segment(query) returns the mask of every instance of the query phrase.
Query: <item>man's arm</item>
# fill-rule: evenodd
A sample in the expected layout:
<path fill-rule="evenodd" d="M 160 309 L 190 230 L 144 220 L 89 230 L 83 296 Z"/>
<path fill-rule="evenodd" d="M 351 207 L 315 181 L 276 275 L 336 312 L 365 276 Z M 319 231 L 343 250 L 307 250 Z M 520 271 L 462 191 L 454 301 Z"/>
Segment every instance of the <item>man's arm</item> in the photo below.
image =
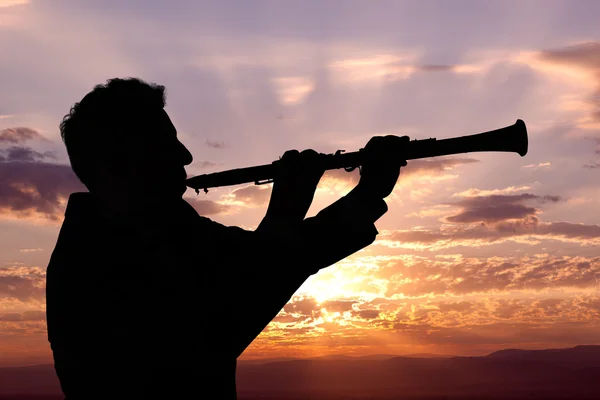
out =
<path fill-rule="evenodd" d="M 348 194 L 322 210 L 315 216 L 299 221 L 289 221 L 283 218 L 273 218 L 265 217 L 255 232 L 261 237 L 279 238 L 285 242 L 284 248 L 293 247 L 300 251 L 297 268 L 310 275 L 315 273 L 319 270 L 334 264 L 351 255 L 372 243 L 378 233 L 374 223 L 387 211 L 387 204 L 383 199 L 370 196 L 357 187 Z"/>
<path fill-rule="evenodd" d="M 373 243 L 378 233 L 374 222 L 388 210 L 384 200 L 369 198 L 358 190 L 354 190 L 317 214 L 298 223 L 290 221 L 265 219 L 255 231 L 246 230 L 235 226 L 225 226 L 209 219 L 211 227 L 205 230 L 213 236 L 211 242 L 219 244 L 212 250 L 225 246 L 217 251 L 221 256 L 222 264 L 218 266 L 220 276 L 231 281 L 231 290 L 237 300 L 233 317 L 236 325 L 232 352 L 238 357 L 276 316 L 307 279 L 320 270 L 336 263 Z"/>
<path fill-rule="evenodd" d="M 316 152 L 305 154 L 309 162 L 293 164 L 286 171 L 288 175 L 275 182 L 267 215 L 255 231 L 249 231 L 236 227 L 226 227 L 216 223 L 215 229 L 222 238 L 218 243 L 230 243 L 228 253 L 235 268 L 227 271 L 236 275 L 235 281 L 240 283 L 235 289 L 238 299 L 244 299 L 247 308 L 236 315 L 237 325 L 233 352 L 237 358 L 280 311 L 309 276 L 349 256 L 373 243 L 378 233 L 374 223 L 387 211 L 387 205 L 383 199 L 389 195 L 397 180 L 400 168 L 407 163 L 397 159 L 397 153 L 383 159 L 371 156 L 363 167 L 366 171 L 355 189 L 313 217 L 304 219 L 313 197 L 317 185 L 324 171 L 315 160 Z M 389 137 L 370 141 L 367 145 L 377 155 L 396 150 L 409 138 Z M 299 153 L 293 150 L 292 156 L 297 157 Z M 254 264 L 259 268 L 248 268 Z"/>

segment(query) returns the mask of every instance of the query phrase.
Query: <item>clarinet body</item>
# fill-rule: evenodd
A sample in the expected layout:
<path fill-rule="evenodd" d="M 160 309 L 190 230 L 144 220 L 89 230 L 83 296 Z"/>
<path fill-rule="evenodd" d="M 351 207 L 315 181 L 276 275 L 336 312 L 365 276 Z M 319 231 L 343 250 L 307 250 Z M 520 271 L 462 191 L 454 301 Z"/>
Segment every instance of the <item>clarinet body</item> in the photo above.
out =
<path fill-rule="evenodd" d="M 404 160 L 409 160 L 448 155 L 473 152 L 514 152 L 523 157 L 528 153 L 528 139 L 526 126 L 523 120 L 518 119 L 515 124 L 494 130 L 476 134 L 438 140 L 434 138 L 424 139 L 415 139 L 409 142 L 403 152 L 397 156 Z M 209 188 L 235 185 L 253 182 L 258 185 L 272 182 L 278 167 L 279 159 L 270 164 L 234 169 L 191 177 L 186 180 L 186 185 L 199 193 L 200 189 L 208 192 Z M 363 164 L 363 155 L 361 148 L 359 151 L 344 153 L 342 149 L 333 154 L 322 154 L 325 159 L 325 166 L 326 170 L 343 168 L 347 171 L 351 171 Z"/>

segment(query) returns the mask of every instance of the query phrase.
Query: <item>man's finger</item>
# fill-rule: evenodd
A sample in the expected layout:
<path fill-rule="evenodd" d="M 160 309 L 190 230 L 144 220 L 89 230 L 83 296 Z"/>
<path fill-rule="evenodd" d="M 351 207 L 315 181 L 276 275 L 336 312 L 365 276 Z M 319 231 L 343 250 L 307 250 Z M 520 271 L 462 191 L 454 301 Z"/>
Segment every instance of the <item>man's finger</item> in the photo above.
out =
<path fill-rule="evenodd" d="M 282 160 L 293 159 L 293 158 L 298 156 L 300 153 L 298 150 L 294 149 L 290 150 L 287 150 L 283 155 L 281 158 Z"/>

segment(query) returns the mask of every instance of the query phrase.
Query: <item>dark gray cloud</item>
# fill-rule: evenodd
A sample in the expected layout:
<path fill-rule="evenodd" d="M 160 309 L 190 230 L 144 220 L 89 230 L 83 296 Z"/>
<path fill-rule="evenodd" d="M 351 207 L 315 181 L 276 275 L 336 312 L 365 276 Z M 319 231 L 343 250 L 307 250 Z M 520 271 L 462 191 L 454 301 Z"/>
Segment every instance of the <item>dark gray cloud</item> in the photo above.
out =
<path fill-rule="evenodd" d="M 12 146 L 6 149 L 0 149 L 0 154 L 1 158 L 0 161 L 5 162 L 18 162 L 25 161 L 29 162 L 40 161 L 47 159 L 57 159 L 53 152 L 48 151 L 41 153 L 32 149 L 28 147 L 22 146 Z"/>
<path fill-rule="evenodd" d="M 456 215 L 451 216 L 444 218 L 448 222 L 459 223 L 488 222 L 496 222 L 509 219 L 521 219 L 535 214 L 539 211 L 537 209 L 520 204 L 502 204 L 500 205 L 474 208 L 465 210 Z"/>
<path fill-rule="evenodd" d="M 463 208 L 459 213 L 445 218 L 446 222 L 459 223 L 473 223 L 477 222 L 488 223 L 497 223 L 503 221 L 517 219 L 525 219 L 536 215 L 540 210 L 522 203 L 533 201 L 542 204 L 549 202 L 557 203 L 562 199 L 558 196 L 540 196 L 527 193 L 515 195 L 497 195 L 468 197 L 457 202 L 449 204 Z"/>

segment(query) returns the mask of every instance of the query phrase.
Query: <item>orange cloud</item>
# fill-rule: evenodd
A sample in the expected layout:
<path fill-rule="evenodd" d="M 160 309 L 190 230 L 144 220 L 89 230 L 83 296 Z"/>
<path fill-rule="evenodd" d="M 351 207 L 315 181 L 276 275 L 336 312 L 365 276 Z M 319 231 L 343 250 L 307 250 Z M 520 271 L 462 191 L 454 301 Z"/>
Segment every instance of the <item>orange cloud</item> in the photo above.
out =
<path fill-rule="evenodd" d="M 17 265 L 0 267 L 0 300 L 17 300 L 23 303 L 33 301 L 43 301 L 45 298 L 45 270 L 39 267 L 30 267 Z"/>
<path fill-rule="evenodd" d="M 542 222 L 534 217 L 520 221 L 504 222 L 491 226 L 472 226 L 442 227 L 442 229 L 434 230 L 417 229 L 382 232 L 379 239 L 374 243 L 394 248 L 401 248 L 431 250 L 438 250 L 461 246 L 479 247 L 511 241 L 515 242 L 535 244 L 542 240 L 552 240 L 588 245 L 600 244 L 600 226 L 580 224 L 565 222 Z"/>
<path fill-rule="evenodd" d="M 198 212 L 198 214 L 203 216 L 208 215 L 212 215 L 225 213 L 229 211 L 231 207 L 227 205 L 214 201 L 208 200 L 199 200 L 192 198 L 188 198 L 184 199 Z"/>
<path fill-rule="evenodd" d="M 7 143 L 16 144 L 35 139 L 40 140 L 46 140 L 35 130 L 30 128 L 24 127 L 17 127 L 13 128 L 7 128 L 0 131 L 0 143 Z"/>
<path fill-rule="evenodd" d="M 378 298 L 368 301 L 357 299 L 344 301 L 352 306 L 352 311 L 334 311 L 308 297 L 295 297 L 250 347 L 244 356 L 249 357 L 270 347 L 270 356 L 292 356 L 294 352 L 302 352 L 302 356 L 332 354 L 413 353 L 418 350 L 436 353 L 488 352 L 504 347 L 524 347 L 574 345 L 578 343 L 597 343 L 594 335 L 600 332 L 600 327 L 596 322 L 600 314 L 600 302 L 597 294 L 567 296 L 539 297 L 528 295 L 516 298 L 492 296 L 467 300 L 442 298 L 430 298 L 397 300 Z M 302 307 L 302 313 L 289 313 L 295 307 Z"/>
<path fill-rule="evenodd" d="M 380 268 L 377 274 L 390 275 L 386 293 L 388 297 L 401 294 L 405 297 L 420 297 L 428 295 L 451 295 L 486 294 L 511 291 L 530 290 L 543 290 L 553 288 L 574 288 L 585 289 L 595 287 L 600 277 L 600 257 L 556 257 L 548 256 L 539 258 L 523 257 L 519 259 L 511 258 L 483 259 L 474 258 L 454 260 L 417 260 L 410 264 L 400 261 Z"/>
<path fill-rule="evenodd" d="M 271 192 L 271 187 L 265 187 L 258 185 L 254 185 L 234 190 L 231 194 L 236 202 L 240 202 L 247 206 L 253 207 L 262 206 L 268 204 L 270 198 Z"/>

